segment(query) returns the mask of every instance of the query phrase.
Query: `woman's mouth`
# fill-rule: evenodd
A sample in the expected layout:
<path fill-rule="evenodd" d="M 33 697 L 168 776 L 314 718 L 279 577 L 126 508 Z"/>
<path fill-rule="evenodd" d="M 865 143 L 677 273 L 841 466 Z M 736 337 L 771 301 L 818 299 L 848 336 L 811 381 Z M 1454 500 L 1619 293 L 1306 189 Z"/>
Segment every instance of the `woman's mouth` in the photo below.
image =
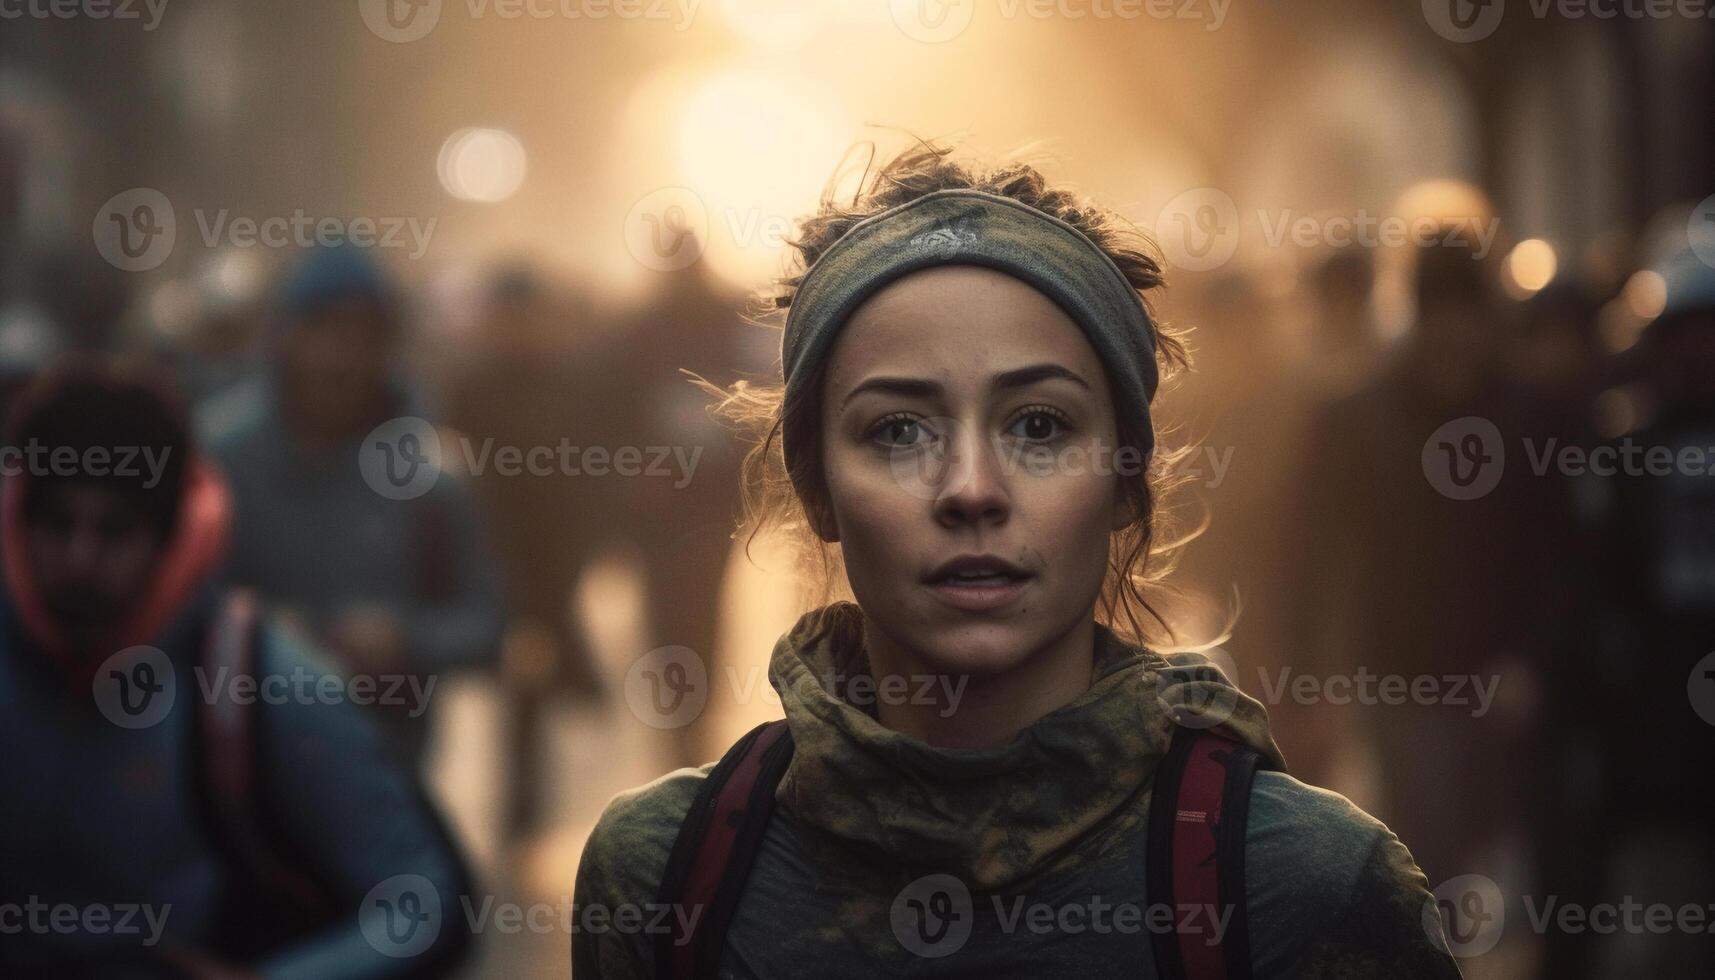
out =
<path fill-rule="evenodd" d="M 941 601 L 955 608 L 972 612 L 990 611 L 1004 607 L 1015 600 L 1022 592 L 1032 576 L 1010 563 L 978 557 L 958 558 L 939 567 L 927 578 L 926 583 Z"/>

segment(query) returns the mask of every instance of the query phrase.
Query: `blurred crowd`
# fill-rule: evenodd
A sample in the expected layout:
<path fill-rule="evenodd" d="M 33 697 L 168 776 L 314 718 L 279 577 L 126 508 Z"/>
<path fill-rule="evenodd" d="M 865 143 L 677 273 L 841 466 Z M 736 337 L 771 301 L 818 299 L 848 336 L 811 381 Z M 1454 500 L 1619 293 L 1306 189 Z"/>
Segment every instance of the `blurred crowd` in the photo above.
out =
<path fill-rule="evenodd" d="M 1684 208 L 1579 255 L 1540 255 L 1541 241 L 1483 255 L 1461 245 L 1309 250 L 1289 271 L 1232 268 L 1176 278 L 1163 306 L 1169 320 L 1190 327 L 1197 369 L 1164 396 L 1164 445 L 1195 445 L 1181 517 L 1208 529 L 1189 546 L 1176 579 L 1186 594 L 1165 607 L 1188 637 L 1230 624 L 1221 652 L 1238 685 L 1267 704 L 1294 775 L 1348 794 L 1407 840 L 1433 886 L 1461 875 L 1485 875 L 1510 896 L 1551 893 L 1592 905 L 1633 894 L 1673 903 L 1705 901 L 1715 869 L 1708 815 L 1695 788 L 1712 763 L 1715 674 L 1699 690 L 1697 668 L 1715 646 L 1715 464 L 1715 436 L 1715 254 Z M 693 267 L 661 275 L 651 295 L 622 309 L 596 303 L 572 279 L 522 261 L 495 261 L 454 302 L 351 245 L 303 249 L 245 290 L 215 271 L 185 284 L 171 303 L 130 293 L 130 280 L 87 249 L 39 256 L 0 320 L 7 432 L 114 410 L 98 381 L 67 382 L 65 364 L 142 364 L 184 404 L 186 452 L 222 474 L 232 505 L 225 558 L 206 577 L 255 596 L 260 615 L 322 652 L 340 674 L 405 677 L 420 690 L 444 677 L 472 677 L 499 693 L 499 827 L 505 842 L 527 842 L 553 825 L 550 714 L 613 703 L 624 675 L 596 654 L 587 590 L 593 563 L 619 553 L 634 567 L 644 643 L 721 650 L 723 580 L 733 556 L 742 445 L 713 421 L 688 372 L 720 384 L 769 376 L 778 335 L 741 319 L 741 300 Z M 1709 946 L 1686 934 L 1626 942 L 1551 930 L 1516 953 L 1516 977 L 1710 976 Z M 498 463 L 507 448 L 669 447 L 682 473 L 518 477 Z M 449 734 L 431 699 L 365 710 L 383 748 L 374 763 L 417 781 L 431 740 Z M 426 489 L 392 478 L 416 465 L 365 444 L 385 427 L 419 426 L 439 457 Z M 671 765 L 705 763 L 720 747 L 697 724 L 675 731 Z M 9 668 L 0 679 L 15 698 L 28 680 Z M 10 563 L 8 607 L 23 606 Z"/>

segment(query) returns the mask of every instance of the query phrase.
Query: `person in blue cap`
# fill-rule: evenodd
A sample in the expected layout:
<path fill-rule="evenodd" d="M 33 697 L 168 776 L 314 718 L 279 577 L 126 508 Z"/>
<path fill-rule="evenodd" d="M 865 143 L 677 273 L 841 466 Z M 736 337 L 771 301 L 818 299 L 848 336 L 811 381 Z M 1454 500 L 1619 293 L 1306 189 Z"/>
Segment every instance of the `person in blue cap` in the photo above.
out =
<path fill-rule="evenodd" d="M 235 536 L 226 574 L 232 583 L 252 586 L 274 609 L 299 622 L 333 652 L 346 672 L 376 679 L 378 710 L 400 753 L 417 764 L 425 750 L 434 687 L 448 671 L 487 665 L 498 653 L 503 626 L 502 585 L 466 482 L 432 464 L 435 434 L 422 399 L 400 368 L 396 352 L 404 328 L 401 298 L 368 251 L 347 244 L 312 249 L 286 278 L 267 332 L 267 348 L 259 375 L 204 408 L 200 422 L 210 450 L 232 484 L 236 502 Z M 384 479 L 387 472 L 412 474 L 411 486 L 394 486 Z"/>

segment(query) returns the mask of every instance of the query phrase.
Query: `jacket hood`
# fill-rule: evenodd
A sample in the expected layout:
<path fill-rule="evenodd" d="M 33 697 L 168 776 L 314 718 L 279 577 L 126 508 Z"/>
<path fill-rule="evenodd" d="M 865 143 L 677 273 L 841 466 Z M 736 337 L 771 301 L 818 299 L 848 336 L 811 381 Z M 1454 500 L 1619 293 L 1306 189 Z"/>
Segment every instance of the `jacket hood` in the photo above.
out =
<path fill-rule="evenodd" d="M 844 601 L 808 613 L 778 641 L 771 659 L 769 679 L 780 695 L 796 749 L 776 797 L 795 817 L 888 864 L 957 875 L 975 889 L 994 890 L 1033 875 L 1067 856 L 1088 834 L 1121 813 L 1141 816 L 1154 772 L 1178 725 L 1212 730 L 1258 750 L 1266 764 L 1284 770 L 1284 761 L 1269 732 L 1265 708 L 1233 686 L 1199 653 L 1163 655 L 1129 645 L 1097 623 L 1092 686 L 1077 699 L 1037 720 L 1004 745 L 977 749 L 942 749 L 882 726 L 869 712 L 836 695 L 836 680 L 867 671 L 860 608 Z"/>
<path fill-rule="evenodd" d="M 50 614 L 27 559 L 23 535 L 23 506 L 28 476 L 22 473 L 6 479 L 0 489 L 0 563 L 3 567 L 8 598 L 27 637 L 73 674 L 73 681 L 87 681 L 106 657 L 127 647 L 154 643 L 213 573 L 224 556 L 229 537 L 232 511 L 230 493 L 218 471 L 201 458 L 190 460 L 174 528 L 145 587 L 113 632 L 95 651 L 72 651 L 60 623 Z"/>

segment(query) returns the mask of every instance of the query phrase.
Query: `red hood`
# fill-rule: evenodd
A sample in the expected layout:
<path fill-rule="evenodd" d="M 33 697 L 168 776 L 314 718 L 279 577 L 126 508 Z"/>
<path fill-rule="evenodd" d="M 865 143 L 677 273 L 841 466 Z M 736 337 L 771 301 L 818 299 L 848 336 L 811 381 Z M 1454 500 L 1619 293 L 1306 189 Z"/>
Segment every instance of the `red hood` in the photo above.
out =
<path fill-rule="evenodd" d="M 48 612 L 26 556 L 21 520 L 28 475 L 20 473 L 0 482 L 0 555 L 13 604 L 28 635 L 55 659 L 80 676 L 93 674 L 101 659 L 127 647 L 153 643 L 222 560 L 229 538 L 232 509 L 230 493 L 219 472 L 202 459 L 191 459 L 174 530 L 146 588 L 109 639 L 82 656 L 69 648 L 60 624 Z"/>

